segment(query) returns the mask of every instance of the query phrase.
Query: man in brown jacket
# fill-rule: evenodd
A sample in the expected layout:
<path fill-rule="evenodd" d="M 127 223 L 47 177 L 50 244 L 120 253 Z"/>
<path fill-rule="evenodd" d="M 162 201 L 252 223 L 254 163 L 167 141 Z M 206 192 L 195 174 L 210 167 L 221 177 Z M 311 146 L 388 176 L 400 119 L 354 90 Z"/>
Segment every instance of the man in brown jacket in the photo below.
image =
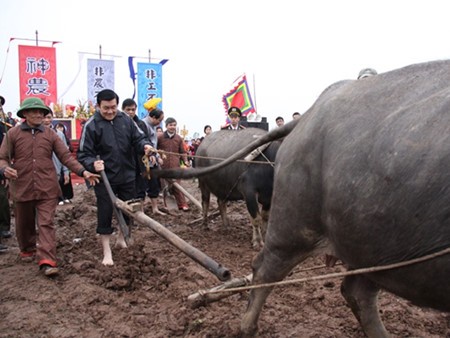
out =
<path fill-rule="evenodd" d="M 165 120 L 166 130 L 163 134 L 158 136 L 158 141 L 157 148 L 167 152 L 166 156 L 167 156 L 162 165 L 162 169 L 180 168 L 180 157 L 185 165 L 189 167 L 190 166 L 184 144 L 183 139 L 176 132 L 177 122 L 174 118 L 170 117 Z M 182 192 L 174 187 L 172 187 L 171 191 L 176 199 L 179 210 L 188 211 L 189 209 L 185 197 Z"/>
<path fill-rule="evenodd" d="M 27 98 L 22 103 L 17 115 L 25 120 L 22 124 L 9 130 L 6 136 L 8 142 L 3 142 L 0 149 L 0 173 L 10 180 L 10 196 L 15 204 L 15 219 L 17 240 L 19 245 L 21 258 L 30 258 L 37 257 L 40 270 L 47 276 L 52 276 L 58 273 L 56 258 L 56 233 L 53 221 L 59 197 L 61 193 L 52 157 L 54 151 L 60 161 L 71 170 L 87 180 L 94 186 L 99 180 L 99 175 L 86 171 L 80 163 L 73 158 L 67 147 L 54 131 L 42 125 L 44 117 L 50 110 L 39 98 Z M 36 232 L 36 222 L 38 227 L 38 236 Z"/>

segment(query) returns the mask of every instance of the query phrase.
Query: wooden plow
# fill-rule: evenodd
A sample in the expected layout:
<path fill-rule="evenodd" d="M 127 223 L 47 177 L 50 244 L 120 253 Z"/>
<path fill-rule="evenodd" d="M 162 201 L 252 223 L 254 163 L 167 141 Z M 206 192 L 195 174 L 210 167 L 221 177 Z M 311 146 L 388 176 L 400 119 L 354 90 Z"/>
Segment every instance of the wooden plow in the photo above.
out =
<path fill-rule="evenodd" d="M 206 305 L 210 303 L 218 301 L 224 298 L 226 298 L 239 292 L 239 291 L 232 292 L 214 293 L 215 292 L 228 289 L 235 288 L 244 287 L 250 285 L 252 280 L 252 274 L 246 275 L 248 276 L 238 278 L 234 278 L 218 286 L 205 290 L 201 290 L 195 293 L 188 296 L 188 301 L 191 307 L 191 308 L 195 308 Z"/>
<path fill-rule="evenodd" d="M 183 240 L 158 222 L 147 216 L 141 209 L 141 203 L 128 203 L 123 201 L 118 198 L 115 198 L 114 205 L 139 223 L 147 226 L 165 240 L 212 273 L 221 281 L 227 281 L 231 279 L 231 274 L 229 270 L 218 263 L 204 253 Z"/>
<path fill-rule="evenodd" d="M 164 205 L 168 210 L 177 210 L 178 208 L 176 200 L 174 196 L 170 194 L 171 187 L 177 188 L 180 192 L 184 194 L 188 200 L 189 200 L 198 208 L 201 213 L 203 209 L 201 204 L 198 200 L 178 183 L 174 180 L 170 179 L 165 179 L 165 185 L 162 190 Z"/>

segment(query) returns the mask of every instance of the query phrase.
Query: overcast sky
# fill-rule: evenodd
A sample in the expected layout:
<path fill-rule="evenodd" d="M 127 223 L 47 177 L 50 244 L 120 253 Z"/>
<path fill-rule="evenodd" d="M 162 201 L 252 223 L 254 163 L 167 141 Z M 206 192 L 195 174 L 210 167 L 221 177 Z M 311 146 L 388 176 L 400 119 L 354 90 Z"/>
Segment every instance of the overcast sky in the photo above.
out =
<path fill-rule="evenodd" d="M 225 118 L 222 96 L 231 89 L 236 78 L 245 73 L 248 79 L 252 96 L 259 114 L 267 118 L 271 129 L 278 114 L 289 121 L 294 111 L 305 112 L 327 86 L 339 80 L 355 78 L 362 68 L 371 67 L 382 73 L 411 64 L 450 57 L 448 2 L 443 0 L 411 1 L 316 0 L 312 1 L 276 0 L 238 0 L 216 1 L 208 0 L 120 1 L 2 0 L 0 27 L 0 70 L 5 69 L 0 87 L 0 94 L 6 98 L 5 111 L 15 112 L 19 106 L 18 59 L 18 44 L 34 44 L 33 41 L 13 41 L 7 54 L 9 38 L 34 39 L 38 29 L 40 40 L 62 41 L 56 45 L 58 73 L 58 95 L 65 104 L 76 104 L 79 99 L 85 101 L 87 97 L 86 80 L 86 58 L 97 58 L 101 44 L 103 59 L 115 59 L 115 89 L 121 100 L 133 96 L 133 87 L 128 68 L 128 56 L 140 56 L 139 62 L 147 62 L 149 48 L 154 62 L 164 59 L 170 59 L 163 67 L 163 108 L 166 117 L 176 118 L 180 127 L 186 126 L 191 137 L 196 131 L 203 136 L 203 126 L 208 123 L 217 131 Z M 77 77 L 80 63 L 83 68 Z M 40 46 L 51 46 L 43 41 Z"/>

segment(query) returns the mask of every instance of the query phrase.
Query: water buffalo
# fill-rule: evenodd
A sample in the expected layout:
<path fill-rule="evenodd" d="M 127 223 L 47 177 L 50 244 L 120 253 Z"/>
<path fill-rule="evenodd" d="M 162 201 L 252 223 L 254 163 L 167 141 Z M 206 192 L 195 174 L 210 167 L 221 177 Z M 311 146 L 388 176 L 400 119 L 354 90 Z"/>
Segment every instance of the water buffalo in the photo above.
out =
<path fill-rule="evenodd" d="M 217 197 L 219 208 L 224 226 L 229 226 L 229 219 L 226 212 L 227 201 L 245 200 L 247 209 L 250 215 L 253 231 L 252 244 L 255 249 L 263 245 L 261 229 L 265 232 L 273 189 L 273 175 L 274 171 L 273 164 L 281 141 L 274 141 L 261 154 L 254 158 L 252 162 L 237 161 L 222 169 L 213 172 L 207 175 L 199 177 L 199 186 L 201 191 L 204 222 L 206 227 L 211 192 Z M 257 138 L 267 133 L 263 129 L 251 128 L 236 131 L 224 130 L 214 132 L 203 140 L 196 153 L 197 158 L 196 163 L 196 168 L 207 167 L 217 163 L 217 159 L 226 159 Z M 258 203 L 262 205 L 260 212 Z"/>
<path fill-rule="evenodd" d="M 405 261 L 450 248 L 450 61 L 435 61 L 406 67 L 360 80 L 341 81 L 327 88 L 284 140 L 277 154 L 271 211 L 264 246 L 253 263 L 253 284 L 281 281 L 298 264 L 310 256 L 324 251 L 331 252 L 351 270 Z M 450 312 L 450 254 L 419 263 L 386 271 L 345 277 L 340 290 L 368 337 L 388 337 L 378 312 L 377 295 L 381 288 L 409 300 L 415 305 Z M 271 288 L 267 287 L 251 290 L 248 307 L 241 322 L 241 330 L 244 337 L 256 334 L 259 315 Z M 270 132 L 224 162 L 195 173 L 204 174 L 243 156 L 255 147 L 277 137 L 276 132 Z"/>

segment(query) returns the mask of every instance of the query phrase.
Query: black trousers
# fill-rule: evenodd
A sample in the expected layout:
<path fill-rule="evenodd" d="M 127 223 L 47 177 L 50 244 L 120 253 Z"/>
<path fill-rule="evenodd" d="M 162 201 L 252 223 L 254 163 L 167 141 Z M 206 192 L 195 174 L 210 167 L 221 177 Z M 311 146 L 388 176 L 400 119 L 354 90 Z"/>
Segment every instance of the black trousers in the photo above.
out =
<path fill-rule="evenodd" d="M 8 198 L 7 189 L 4 185 L 0 184 L 0 231 L 10 231 L 11 221 L 10 211 L 10 207 Z"/>
<path fill-rule="evenodd" d="M 150 180 L 145 176 L 145 172 L 137 174 L 136 181 L 136 188 L 137 198 L 144 199 L 146 195 L 150 198 L 158 198 L 161 187 L 160 189 L 160 183 L 158 178 L 154 177 L 153 173 L 155 170 L 159 170 L 159 167 L 152 167 L 150 175 L 151 176 Z"/>
<path fill-rule="evenodd" d="M 114 231 L 112 225 L 113 207 L 111 199 L 105 186 L 103 183 L 100 183 L 96 185 L 95 184 L 94 189 L 97 200 L 97 220 L 98 222 L 96 232 L 103 235 L 112 234 Z M 120 199 L 124 201 L 131 200 L 135 198 L 135 182 L 134 181 L 118 185 L 110 185 L 115 195 Z M 124 217 L 127 224 L 130 224 L 130 220 L 128 216 L 124 214 Z"/>
<path fill-rule="evenodd" d="M 62 198 L 60 199 L 64 200 L 69 199 L 67 200 L 73 199 L 74 196 L 72 183 L 71 178 L 69 173 L 69 182 L 68 184 L 64 184 L 64 175 L 63 173 L 60 175 L 59 182 L 62 193 Z"/>

